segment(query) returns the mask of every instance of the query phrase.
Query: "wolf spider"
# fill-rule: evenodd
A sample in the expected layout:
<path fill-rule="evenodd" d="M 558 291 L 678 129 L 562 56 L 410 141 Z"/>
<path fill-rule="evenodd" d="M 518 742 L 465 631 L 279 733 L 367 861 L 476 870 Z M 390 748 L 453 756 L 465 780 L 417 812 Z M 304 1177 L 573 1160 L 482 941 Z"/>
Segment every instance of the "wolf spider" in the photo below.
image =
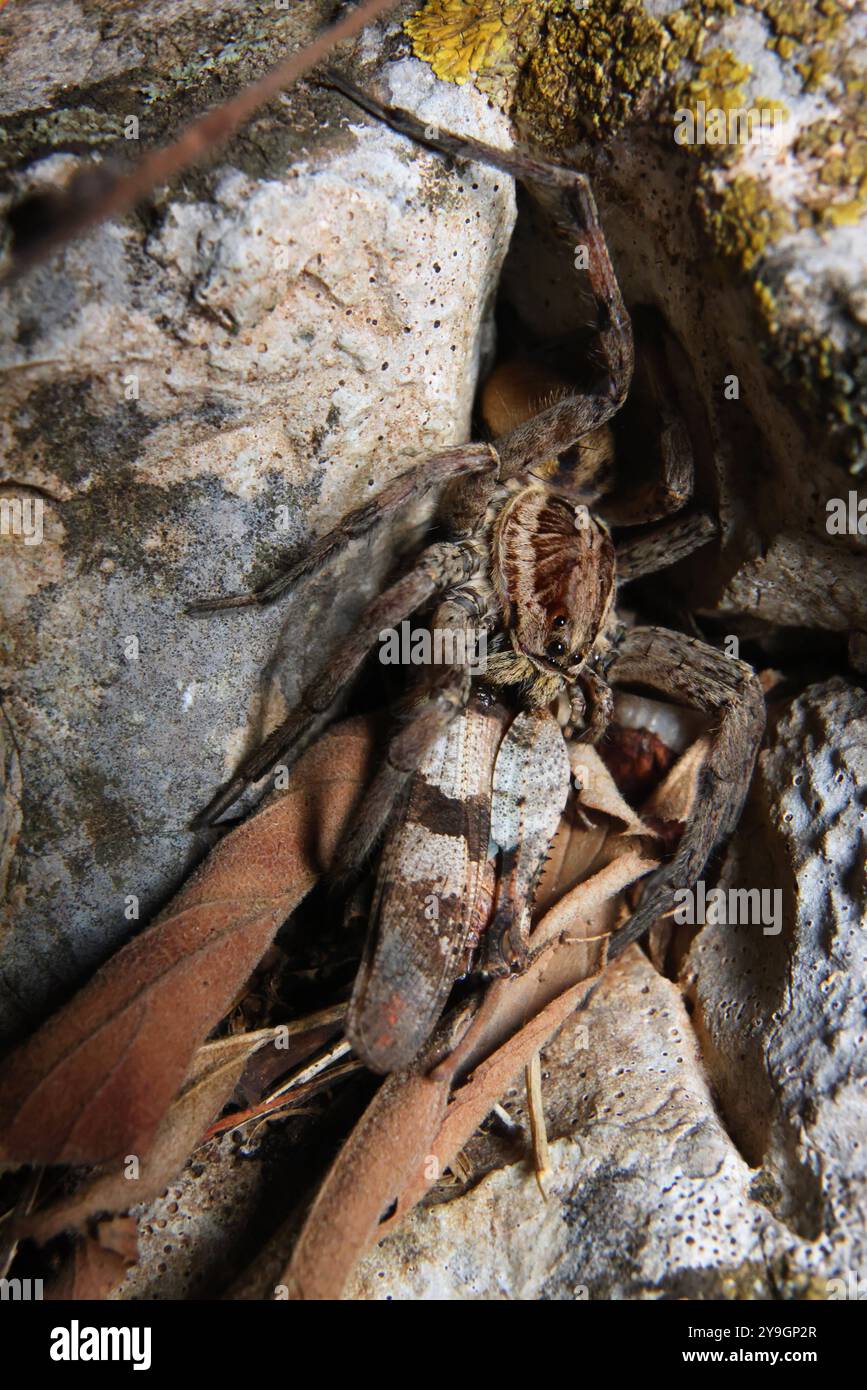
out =
<path fill-rule="evenodd" d="M 574 170 L 522 153 L 503 153 L 474 140 L 440 132 L 432 140 L 416 117 L 381 104 L 336 75 L 327 84 L 400 133 L 460 160 L 481 161 L 521 180 L 542 204 L 560 236 L 587 244 L 589 282 L 596 308 L 596 344 L 602 372 L 591 391 L 565 391 L 487 444 L 468 444 L 438 452 L 397 476 L 370 502 L 351 512 L 288 571 L 257 592 L 200 601 L 189 609 L 197 613 L 272 601 L 422 494 L 438 491 L 437 525 L 446 538 L 423 548 L 412 568 L 372 602 L 325 670 L 304 690 L 298 706 L 243 765 L 197 820 L 210 824 L 278 762 L 291 763 L 317 719 L 326 713 L 375 647 L 380 632 L 433 605 L 433 628 L 491 637 L 484 683 L 501 698 L 510 691 L 523 708 L 539 709 L 566 695 L 572 726 L 593 742 L 600 740 L 612 715 L 611 683 L 646 685 L 713 715 L 713 742 L 701 774 L 697 804 L 673 857 L 648 879 L 639 908 L 610 942 L 610 955 L 620 951 L 673 906 L 674 891 L 694 884 L 715 845 L 736 826 L 765 723 L 762 691 L 750 667 L 691 637 L 654 626 L 621 628 L 612 607 L 618 586 L 673 564 L 717 534 L 713 520 L 704 513 L 676 516 L 692 494 L 692 455 L 682 425 L 670 419 L 660 433 L 663 481 L 631 499 L 592 511 L 539 476 L 540 469 L 598 431 L 624 404 L 634 369 L 633 333 L 587 178 Z M 381 835 L 426 752 L 469 703 L 474 678 L 466 664 L 431 668 L 426 688 L 404 712 L 338 858 L 345 874 L 361 865 Z M 575 484 L 593 499 L 606 491 L 596 459 L 578 453 Z M 519 966 L 522 943 L 503 939 L 487 951 L 491 971 Z M 615 545 L 608 524 L 660 523 L 654 529 Z"/>

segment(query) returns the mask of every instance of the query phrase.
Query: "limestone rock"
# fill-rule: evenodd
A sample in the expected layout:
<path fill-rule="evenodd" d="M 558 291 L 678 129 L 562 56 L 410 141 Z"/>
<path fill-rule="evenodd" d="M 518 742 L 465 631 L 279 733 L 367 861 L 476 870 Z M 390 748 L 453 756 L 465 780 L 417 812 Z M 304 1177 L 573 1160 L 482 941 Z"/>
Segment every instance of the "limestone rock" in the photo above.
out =
<path fill-rule="evenodd" d="M 864 853 L 865 789 L 867 785 L 867 696 L 836 678 L 809 689 L 783 713 L 759 762 L 757 825 L 746 823 L 733 845 L 722 883 L 779 889 L 785 926 L 777 936 L 753 927 L 706 926 L 691 951 L 688 964 L 689 985 L 696 1004 L 694 1021 L 727 1124 L 752 1162 L 762 1165 L 767 1203 L 801 1237 L 820 1242 L 826 1263 L 859 1270 L 864 1264 L 867 1223 L 867 1107 L 865 1103 L 864 1018 L 865 959 L 862 940 L 867 912 L 867 864 Z"/>
<path fill-rule="evenodd" d="M 436 157 L 368 121 L 331 93 L 290 93 L 266 109 L 210 167 L 191 171 L 142 213 L 103 226 L 2 292 L 4 381 L 3 488 L 42 508 L 42 544 L 2 537 L 5 711 L 20 760 L 23 816 L 0 955 L 0 1034 L 23 1031 L 151 915 L 203 851 L 186 826 L 242 755 L 275 723 L 355 619 L 408 525 L 383 550 L 353 550 L 343 571 L 308 584 L 278 606 L 194 620 L 183 609 L 195 597 L 256 586 L 416 457 L 465 439 L 493 293 L 515 213 L 510 182 L 487 170 L 447 171 Z M 173 136 L 191 115 L 316 31 L 330 7 L 312 3 L 257 21 L 243 5 L 204 6 L 192 0 L 128 14 L 104 5 L 111 41 L 98 42 L 97 7 L 39 5 L 4 13 L 8 161 L 18 154 L 6 197 L 63 183 L 81 162 L 81 145 L 116 153 L 119 111 L 140 113 L 143 139 Z M 476 94 L 444 88 L 421 63 L 400 60 L 387 65 L 392 96 L 438 123 L 482 129 L 494 143 L 505 138 L 505 121 Z M 387 26 L 363 39 L 365 72 L 382 65 Z M 50 132 L 29 105 L 55 101 Z M 82 121 L 94 138 L 72 135 Z"/>
<path fill-rule="evenodd" d="M 557 1299 L 700 1297 L 728 1284 L 734 1296 L 754 1296 L 769 1287 L 761 1248 L 774 1219 L 749 1197 L 751 1173 L 717 1116 L 690 1021 L 676 986 L 661 978 L 639 950 L 633 950 L 606 973 L 585 1012 L 576 1015 L 542 1056 L 543 1092 L 552 1142 L 547 1203 L 542 1197 L 526 1161 L 493 1171 L 460 1199 L 413 1213 L 405 1227 L 364 1260 L 350 1293 L 358 1298 Z"/>

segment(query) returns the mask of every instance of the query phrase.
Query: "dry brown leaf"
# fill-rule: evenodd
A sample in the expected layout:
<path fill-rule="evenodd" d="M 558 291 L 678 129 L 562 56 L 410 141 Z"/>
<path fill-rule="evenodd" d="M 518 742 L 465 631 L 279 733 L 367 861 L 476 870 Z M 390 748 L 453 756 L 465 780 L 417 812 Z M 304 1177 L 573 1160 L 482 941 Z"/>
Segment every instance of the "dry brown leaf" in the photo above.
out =
<path fill-rule="evenodd" d="M 705 734 L 695 740 L 683 753 L 642 807 L 642 818 L 654 817 L 661 820 L 686 822 L 692 812 L 698 792 L 699 774 L 713 746 L 712 735 Z"/>
<path fill-rule="evenodd" d="M 559 901 L 539 922 L 531 938 L 531 960 L 523 976 L 496 981 L 487 991 L 459 1041 L 433 1071 L 389 1078 L 345 1145 L 309 1217 L 286 1280 L 297 1298 L 336 1297 L 370 1240 L 391 1230 L 451 1162 L 508 1086 L 584 998 L 604 962 L 605 936 L 616 923 L 622 890 L 657 865 L 651 839 L 636 839 L 646 828 L 620 799 L 601 763 L 592 780 L 596 793 L 593 807 L 618 825 L 602 842 L 592 833 L 596 872 L 563 896 L 564 879 L 588 853 L 587 831 L 572 824 L 568 833 L 580 844 L 560 856 Z M 193 946 L 222 942 L 236 912 L 247 923 L 270 923 L 261 946 L 313 882 L 335 848 L 341 830 L 368 775 L 372 738 L 363 721 L 353 721 L 328 735 L 301 761 L 289 790 L 226 839 L 154 927 L 121 955 L 129 953 L 162 925 L 193 924 Z M 124 1210 L 161 1192 L 231 1095 L 252 1055 L 277 1034 L 274 1029 L 225 1038 L 200 1047 L 173 1103 L 161 1120 L 132 1187 L 121 1162 L 63 1201 L 22 1223 L 22 1233 L 44 1241 L 61 1230 L 84 1225 L 97 1212 Z M 704 749 L 692 748 L 682 758 L 650 803 L 656 816 L 683 815 L 690 804 Z M 90 1242 L 77 1248 L 73 1287 L 118 1282 L 107 1252 Z M 162 986 L 163 974 L 183 966 L 158 937 L 153 944 L 164 951 L 160 969 L 149 974 L 143 991 L 153 990 L 158 1010 L 179 996 Z M 256 961 L 225 983 L 226 1008 Z M 138 1001 L 127 980 L 127 998 L 118 990 L 127 1011 Z M 206 914 L 216 915 L 218 930 L 210 933 Z M 91 1002 L 85 1021 L 100 1017 Z"/>
<path fill-rule="evenodd" d="M 156 922 L 113 957 L 75 998 L 5 1060 L 0 1079 L 0 1157 L 5 1162 L 106 1164 L 130 1154 L 145 1158 L 161 1120 L 184 1081 L 197 1048 L 222 1017 L 280 925 L 304 897 L 332 857 L 345 824 L 369 776 L 373 741 L 369 721 L 351 720 L 325 735 L 299 762 L 288 789 L 221 841 Z"/>
<path fill-rule="evenodd" d="M 586 791 L 581 802 L 613 823 L 605 830 L 587 829 L 572 817 L 563 817 L 536 903 L 554 901 L 531 934 L 529 963 L 522 975 L 493 981 L 446 1056 L 426 1072 L 425 1066 L 387 1078 L 344 1147 L 319 1191 L 283 1279 L 294 1299 L 315 1300 L 339 1298 L 358 1259 L 372 1243 L 393 1231 L 457 1155 L 509 1086 L 587 996 L 605 963 L 607 937 L 623 914 L 623 891 L 659 866 L 661 849 L 645 822 L 623 801 L 607 769 L 592 749 L 581 748 L 574 759 Z M 689 811 L 706 748 L 688 750 L 651 802 L 656 815 L 674 820 Z M 442 1040 L 435 1040 L 429 1055 L 442 1053 Z"/>
<path fill-rule="evenodd" d="M 19 1236 L 46 1242 L 65 1229 L 81 1228 L 96 1213 L 125 1211 L 135 1204 L 149 1201 L 160 1194 L 199 1142 L 209 1123 L 228 1101 L 251 1055 L 272 1037 L 275 1030 L 262 1030 L 258 1033 L 221 1039 L 200 1048 L 181 1091 L 161 1121 L 151 1148 L 134 1169 L 123 1162 L 87 1182 L 74 1193 L 31 1217 L 20 1220 L 17 1226 Z"/>
<path fill-rule="evenodd" d="M 283 1280 L 293 1298 L 307 1300 L 339 1299 L 358 1259 L 371 1244 L 394 1229 L 442 1173 L 533 1055 L 549 1041 L 587 994 L 604 965 L 607 933 L 620 889 L 657 864 L 632 847 L 568 895 L 569 911 L 543 918 L 530 939 L 532 960 L 522 976 L 493 982 L 456 1045 L 428 1074 L 420 1070 L 390 1076 L 382 1085 L 329 1172 L 309 1214 Z"/>
<path fill-rule="evenodd" d="M 293 1299 L 326 1300 L 338 1298 L 358 1258 L 377 1237 L 382 1223 L 396 1206 L 404 1216 L 409 1208 L 403 1194 L 416 1187 L 445 1114 L 450 1082 L 412 1073 L 395 1073 L 387 1078 L 343 1146 L 314 1203 L 282 1281 Z"/>
<path fill-rule="evenodd" d="M 610 908 L 610 917 L 616 915 L 618 895 L 628 886 L 658 866 L 659 858 L 642 851 L 641 845 L 619 837 L 609 837 L 603 862 L 590 877 L 564 894 L 544 916 L 531 937 L 531 949 L 535 950 L 561 933 L 585 938 L 612 929 L 607 915 L 603 921 L 599 915 Z M 616 840 L 616 847 L 610 845 L 611 840 Z"/>
<path fill-rule="evenodd" d="M 128 1264 L 138 1261 L 137 1226 L 134 1217 L 124 1216 L 110 1218 L 99 1222 L 96 1229 L 96 1237 L 101 1247 L 105 1250 L 113 1252 L 123 1257 Z"/>
<path fill-rule="evenodd" d="M 562 818 L 556 834 L 535 896 L 534 915 L 537 919 L 561 900 L 565 892 L 584 882 L 592 872 L 604 866 L 608 859 L 626 851 L 630 837 L 653 837 L 654 833 L 622 797 L 609 770 L 591 745 L 569 744 L 569 755 L 573 776 L 581 790 Z M 593 823 L 588 818 L 584 812 L 592 813 Z"/>
<path fill-rule="evenodd" d="M 251 1057 L 235 1090 L 235 1099 L 239 1105 L 252 1106 L 266 1097 L 274 1083 L 298 1063 L 305 1060 L 334 1039 L 342 1032 L 347 1006 L 344 1002 L 335 1004 L 266 1032 L 280 1035 L 280 1047 L 258 1049 Z"/>
<path fill-rule="evenodd" d="M 215 1121 L 202 1138 L 206 1140 L 245 1126 L 249 1126 L 248 1133 L 252 1135 L 261 1124 L 281 1116 L 290 1110 L 296 1113 L 304 1113 L 305 1102 L 325 1090 L 332 1090 L 336 1084 L 364 1070 L 363 1063 L 356 1059 L 331 1065 L 319 1075 L 310 1080 L 276 1092 L 243 1111 L 236 1111 Z"/>
<path fill-rule="evenodd" d="M 691 814 L 698 794 L 699 776 L 712 746 L 711 736 L 706 734 L 695 740 L 684 752 L 642 807 L 642 817 L 664 823 L 683 826 Z M 663 972 L 674 925 L 670 917 L 655 922 L 648 933 L 647 941 L 651 960 L 658 971 Z"/>
<path fill-rule="evenodd" d="M 585 826 L 571 808 L 567 806 L 567 813 L 563 816 L 550 848 L 548 857 L 535 895 L 533 913 L 534 919 L 543 915 L 562 897 L 563 892 L 581 882 L 587 877 L 610 833 L 611 825 L 601 822 L 597 825 Z"/>
<path fill-rule="evenodd" d="M 610 772 L 593 746 L 585 743 L 571 742 L 569 746 L 569 760 L 581 808 L 606 815 L 615 821 L 621 833 L 631 835 L 646 835 L 651 833 L 636 812 L 622 796 Z"/>

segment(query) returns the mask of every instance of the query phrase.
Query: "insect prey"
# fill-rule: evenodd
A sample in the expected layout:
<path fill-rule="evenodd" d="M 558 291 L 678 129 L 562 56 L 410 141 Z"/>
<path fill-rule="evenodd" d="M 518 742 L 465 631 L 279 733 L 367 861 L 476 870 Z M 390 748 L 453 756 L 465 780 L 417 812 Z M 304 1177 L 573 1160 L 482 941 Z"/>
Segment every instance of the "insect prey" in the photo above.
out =
<path fill-rule="evenodd" d="M 357 976 L 348 1012 L 347 1035 L 354 1049 L 374 1071 L 389 1072 L 406 1065 L 422 1048 L 437 1022 L 454 982 L 476 964 L 480 949 L 487 972 L 500 974 L 504 966 L 503 942 L 518 956 L 527 944 L 533 891 L 567 799 L 571 771 L 560 727 L 547 709 L 511 715 L 503 704 L 476 694 L 465 709 L 431 745 L 413 776 L 405 806 L 388 830 L 379 863 L 365 955 Z"/>

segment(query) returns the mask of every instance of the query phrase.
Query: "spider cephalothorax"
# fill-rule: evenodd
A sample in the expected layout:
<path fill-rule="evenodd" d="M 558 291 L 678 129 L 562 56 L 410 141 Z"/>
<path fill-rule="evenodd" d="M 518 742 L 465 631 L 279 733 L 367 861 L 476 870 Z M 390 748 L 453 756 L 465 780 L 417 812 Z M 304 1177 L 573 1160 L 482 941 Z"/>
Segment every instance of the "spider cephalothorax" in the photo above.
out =
<path fill-rule="evenodd" d="M 673 857 L 648 879 L 640 907 L 618 934 L 618 950 L 672 907 L 674 891 L 694 883 L 715 844 L 736 825 L 765 721 L 762 694 L 752 670 L 693 638 L 654 627 L 616 628 L 614 602 L 617 586 L 672 564 L 716 535 L 715 523 L 703 512 L 677 517 L 692 491 L 692 457 L 685 429 L 670 413 L 659 424 L 660 481 L 617 503 L 610 498 L 608 421 L 625 401 L 633 371 L 633 335 L 587 179 L 572 169 L 441 133 L 433 141 L 417 119 L 384 107 L 337 77 L 332 84 L 394 129 L 459 158 L 483 160 L 525 181 L 571 246 L 579 239 L 589 251 L 588 281 L 596 303 L 597 377 L 592 389 L 580 392 L 561 371 L 550 390 L 507 363 L 485 394 L 497 407 L 488 417 L 494 443 L 458 446 L 423 460 L 385 485 L 375 500 L 351 512 L 291 570 L 258 593 L 199 602 L 197 612 L 271 600 L 421 494 L 437 492 L 438 539 L 369 606 L 330 664 L 304 691 L 298 707 L 243 766 L 200 819 L 213 820 L 279 761 L 286 766 L 376 645 L 382 632 L 420 611 L 429 611 L 433 628 L 490 639 L 487 665 L 475 671 L 469 663 L 433 666 L 402 712 L 339 856 L 339 872 L 354 872 L 387 830 L 367 950 L 353 996 L 348 1033 L 359 1054 L 379 1072 L 406 1065 L 421 1047 L 478 931 L 475 884 L 494 833 L 491 805 L 506 766 L 497 844 L 513 890 L 485 952 L 492 973 L 519 966 L 525 947 L 528 915 L 516 902 L 532 891 L 536 865 L 569 786 L 562 734 L 548 707 L 561 694 L 569 695 L 571 727 L 593 741 L 601 737 L 612 714 L 611 681 L 645 684 L 714 715 L 713 741 L 700 777 L 699 799 Z M 444 916 L 433 930 L 423 914 L 421 888 L 437 870 L 438 855 L 451 884 Z M 508 726 L 485 713 L 485 702 L 511 694 L 524 711 Z M 565 455 L 572 462 L 572 486 L 565 496 L 553 479 L 552 464 Z M 663 524 L 615 545 L 607 525 Z M 429 863 L 418 864 L 419 830 L 430 830 Z M 535 822 L 520 789 L 535 782 Z M 531 385 L 522 398 L 513 388 L 516 381 Z"/>
<path fill-rule="evenodd" d="M 527 705 L 538 708 L 549 704 L 566 686 L 574 683 L 595 646 L 603 637 L 615 594 L 615 550 L 608 528 L 582 505 L 547 491 L 542 484 L 532 483 L 509 493 L 492 527 L 491 577 L 512 651 L 494 653 L 488 663 L 488 678 L 494 685 L 520 685 Z"/>

